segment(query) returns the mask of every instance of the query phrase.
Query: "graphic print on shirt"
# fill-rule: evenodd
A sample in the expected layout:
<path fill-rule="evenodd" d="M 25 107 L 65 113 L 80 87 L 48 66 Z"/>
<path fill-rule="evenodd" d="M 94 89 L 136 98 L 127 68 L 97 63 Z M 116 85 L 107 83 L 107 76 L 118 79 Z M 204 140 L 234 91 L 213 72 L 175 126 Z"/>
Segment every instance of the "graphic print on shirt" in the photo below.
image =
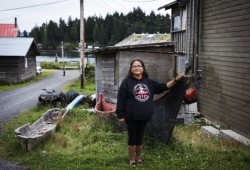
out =
<path fill-rule="evenodd" d="M 142 83 L 135 85 L 133 89 L 133 94 L 134 92 L 135 99 L 141 102 L 145 102 L 146 101 L 149 99 L 149 92 L 148 87 L 144 84 L 140 84 Z"/>

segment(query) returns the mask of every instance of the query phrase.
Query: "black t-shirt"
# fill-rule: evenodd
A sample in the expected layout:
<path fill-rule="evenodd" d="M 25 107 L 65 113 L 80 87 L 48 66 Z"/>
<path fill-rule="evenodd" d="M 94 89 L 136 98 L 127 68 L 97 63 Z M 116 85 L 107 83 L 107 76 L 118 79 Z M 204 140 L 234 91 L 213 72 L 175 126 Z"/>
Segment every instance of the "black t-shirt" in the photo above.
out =
<path fill-rule="evenodd" d="M 143 77 L 141 80 L 139 80 L 133 77 L 131 77 L 123 80 L 119 89 L 117 99 L 117 106 L 116 113 L 120 119 L 121 118 L 128 117 L 137 120 L 148 120 L 152 117 L 153 111 L 153 98 L 154 94 L 158 94 L 168 90 L 166 83 L 159 83 L 159 82 L 152 79 Z"/>

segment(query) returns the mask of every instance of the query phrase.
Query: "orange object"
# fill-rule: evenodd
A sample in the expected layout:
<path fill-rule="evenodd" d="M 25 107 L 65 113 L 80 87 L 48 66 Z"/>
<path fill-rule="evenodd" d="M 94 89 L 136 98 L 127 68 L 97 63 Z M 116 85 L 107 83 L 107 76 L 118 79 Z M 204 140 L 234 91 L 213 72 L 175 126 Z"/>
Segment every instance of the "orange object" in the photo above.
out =
<path fill-rule="evenodd" d="M 105 95 L 103 93 L 99 93 L 98 98 L 98 102 L 96 103 L 95 110 L 97 114 L 101 117 L 113 115 L 115 115 L 116 107 L 116 105 L 111 103 L 106 102 L 105 99 Z"/>
<path fill-rule="evenodd" d="M 194 88 L 189 88 L 186 92 L 184 100 L 187 104 L 195 102 L 197 100 L 196 91 Z"/>

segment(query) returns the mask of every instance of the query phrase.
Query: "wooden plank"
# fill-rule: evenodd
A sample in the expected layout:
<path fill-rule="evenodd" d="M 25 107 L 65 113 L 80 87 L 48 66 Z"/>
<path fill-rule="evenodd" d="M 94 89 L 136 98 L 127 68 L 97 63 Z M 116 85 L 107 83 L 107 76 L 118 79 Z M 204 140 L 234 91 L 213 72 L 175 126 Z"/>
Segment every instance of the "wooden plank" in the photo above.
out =
<path fill-rule="evenodd" d="M 114 72 L 102 72 L 102 74 L 103 76 L 101 77 L 114 77 Z"/>
<path fill-rule="evenodd" d="M 250 120 L 249 114 L 245 114 L 248 112 L 243 112 L 237 109 L 233 109 L 225 105 L 224 104 L 222 108 L 220 104 L 219 106 L 214 100 L 210 99 L 207 96 L 198 104 L 202 105 L 202 109 L 203 108 L 210 112 L 212 115 L 217 117 L 217 120 L 222 120 L 225 122 L 232 124 L 232 120 L 234 123 L 238 123 L 241 126 L 248 128 L 250 127 L 249 123 L 248 123 Z M 213 107 L 210 106 L 212 105 Z M 209 113 L 204 113 L 207 114 Z"/>
<path fill-rule="evenodd" d="M 228 18 L 224 18 L 215 20 L 205 20 L 204 18 L 204 22 L 203 20 L 202 25 L 206 26 L 213 25 L 221 24 L 219 25 L 231 23 L 229 24 L 233 25 L 237 25 L 237 22 L 241 21 L 245 21 L 249 19 L 250 18 L 250 14 L 249 13 L 245 15 L 237 15 L 233 17 Z"/>
<path fill-rule="evenodd" d="M 102 68 L 114 68 L 114 63 L 107 63 L 103 64 L 102 62 Z"/>
<path fill-rule="evenodd" d="M 235 83 L 239 83 L 240 81 L 240 84 L 244 85 L 248 85 L 250 84 L 249 79 L 250 81 L 250 74 L 238 73 L 231 70 L 229 71 L 223 70 L 219 68 L 221 67 L 215 67 L 213 68 L 215 73 L 219 76 L 221 76 L 225 78 L 226 80 L 228 76 L 229 78 L 233 77 L 231 78 L 237 78 Z M 206 74 L 205 72 L 204 74 Z"/>
<path fill-rule="evenodd" d="M 215 65 L 213 66 L 207 66 L 203 65 L 200 61 L 200 65 L 199 63 L 200 66 L 201 64 L 200 69 L 204 71 L 202 72 L 208 71 L 208 69 L 219 69 L 225 71 L 232 71 L 236 73 L 245 74 L 249 74 L 249 71 L 250 69 L 242 68 L 238 68 L 234 67 L 234 68 L 226 66 Z"/>
<path fill-rule="evenodd" d="M 244 20 L 240 20 L 224 23 L 222 23 L 218 22 L 212 25 L 212 24 L 210 25 L 209 23 L 205 24 L 202 24 L 203 30 L 210 30 L 228 28 L 238 28 L 240 26 L 245 26 L 250 25 L 250 19 L 248 18 Z"/>
<path fill-rule="evenodd" d="M 229 52 L 223 51 L 225 52 L 220 52 L 216 51 L 218 52 L 212 51 L 203 51 L 201 48 L 200 50 L 199 55 L 201 59 L 205 57 L 203 56 L 210 56 L 208 55 L 222 57 L 224 56 L 231 57 L 239 58 L 237 57 L 244 58 L 249 58 L 249 53 L 245 53 L 233 52 Z"/>
<path fill-rule="evenodd" d="M 229 98 L 224 98 L 224 96 L 217 93 L 200 93 L 198 96 L 204 100 L 199 101 L 199 103 L 203 103 L 208 107 L 214 110 L 214 112 L 223 113 L 227 115 L 228 114 L 236 115 L 237 117 L 241 117 L 245 119 L 250 120 L 250 114 L 245 114 L 249 112 L 248 111 L 246 112 L 247 108 L 249 111 L 249 106 L 248 108 L 245 104 L 239 105 L 232 104 L 232 102 L 227 99 L 231 99 Z M 240 109 L 243 107 L 245 109 Z M 211 107 L 212 106 L 214 107 Z"/>
<path fill-rule="evenodd" d="M 211 12 L 216 11 L 221 9 L 225 9 L 236 6 L 248 3 L 248 2 L 245 1 L 247 0 L 236 0 L 238 1 L 232 0 L 211 0 L 207 1 L 202 1 L 201 5 L 205 12 Z"/>
<path fill-rule="evenodd" d="M 233 48 L 236 47 L 250 47 L 250 43 L 242 42 L 217 42 L 219 43 L 213 42 L 208 42 L 206 43 L 201 45 L 200 48 L 207 47 L 226 47 L 224 46 Z"/>
<path fill-rule="evenodd" d="M 247 103 L 247 101 L 250 101 L 250 88 L 245 85 L 244 89 L 242 89 L 228 85 L 226 85 L 225 80 L 218 79 L 214 79 L 210 77 L 204 77 L 204 79 L 211 81 L 205 85 L 207 86 L 202 86 L 214 92 L 215 92 L 237 99 L 244 101 Z M 230 83 L 229 81 L 228 83 Z"/>
<path fill-rule="evenodd" d="M 105 76 L 101 79 L 105 81 L 109 81 L 114 82 L 114 77 L 113 76 L 109 77 Z"/>
<path fill-rule="evenodd" d="M 250 89 L 249 84 L 250 80 L 244 79 L 237 77 L 226 76 L 222 74 L 220 74 L 220 72 L 215 73 L 217 74 L 212 74 L 208 72 L 207 72 L 203 74 L 204 81 L 207 80 L 214 80 L 213 82 L 217 82 L 216 83 L 215 85 L 219 85 L 224 87 L 227 88 L 231 87 L 233 89 L 229 89 L 229 91 L 234 91 L 240 93 L 244 94 L 242 95 L 246 95 L 250 96 Z M 212 86 L 212 82 L 211 83 Z"/>
<path fill-rule="evenodd" d="M 235 67 L 231 67 L 226 65 L 207 65 L 207 63 L 206 62 L 202 62 L 201 58 L 199 61 L 200 69 L 204 71 L 209 71 L 209 69 L 213 69 L 214 71 L 214 69 L 227 71 L 239 73 L 244 74 L 249 74 L 250 70 L 250 68 Z"/>
<path fill-rule="evenodd" d="M 200 94 L 204 93 L 205 94 L 212 96 L 212 99 L 219 103 L 223 101 L 227 101 L 231 103 L 232 103 L 232 107 L 240 106 L 244 106 L 249 101 L 243 101 L 242 99 L 229 97 L 220 93 L 217 91 L 213 91 L 210 89 L 208 89 L 208 86 L 203 84 L 202 83 L 201 90 L 199 93 Z"/>
<path fill-rule="evenodd" d="M 242 57 L 234 57 L 220 56 L 221 57 L 208 55 L 203 55 L 201 59 L 201 60 L 205 62 L 206 60 L 215 61 L 230 62 L 243 63 L 250 64 L 250 58 Z"/>
<path fill-rule="evenodd" d="M 232 17 L 238 15 L 244 15 L 249 13 L 250 3 L 242 2 L 241 4 L 236 1 L 233 2 L 236 4 L 234 4 L 229 7 L 225 7 L 225 5 L 217 6 L 217 9 L 215 6 L 211 7 L 206 7 L 202 8 L 204 9 L 203 17 L 205 20 L 208 19 L 210 20 L 224 18 Z"/>
<path fill-rule="evenodd" d="M 105 72 L 105 71 L 108 72 L 114 72 L 114 68 L 102 68 L 102 71 Z"/>
<path fill-rule="evenodd" d="M 250 40 L 250 30 L 244 31 L 242 31 L 238 32 L 238 30 L 235 32 L 220 33 L 208 34 L 204 34 L 202 35 L 202 39 L 208 39 L 221 38 L 236 37 L 242 37 L 246 36 L 249 37 Z"/>
<path fill-rule="evenodd" d="M 112 86 L 103 84 L 103 87 L 108 88 L 114 91 L 118 91 L 119 88 L 118 85 L 114 85 Z"/>
<path fill-rule="evenodd" d="M 203 86 L 205 87 L 211 91 L 218 93 L 222 95 L 224 95 L 230 98 L 239 99 L 237 100 L 241 100 L 246 103 L 244 103 L 240 104 L 242 105 L 246 104 L 249 100 L 250 102 L 250 97 L 249 92 L 245 91 L 245 95 L 243 90 L 239 91 L 239 90 L 235 90 L 235 88 L 233 88 L 229 86 L 226 87 L 221 85 L 222 84 L 217 84 L 217 85 L 216 87 L 216 83 L 213 87 L 212 83 L 210 83 L 208 84 L 212 87 Z M 237 106 L 239 105 L 237 104 L 232 102 L 232 105 Z M 234 89 L 235 91 L 233 91 Z"/>
<path fill-rule="evenodd" d="M 235 33 L 235 34 L 239 33 L 243 31 L 248 31 L 250 26 L 250 24 L 245 25 L 237 26 L 229 27 L 225 28 L 225 27 L 217 29 L 210 29 L 208 27 L 205 27 L 209 29 L 207 29 L 206 29 L 202 31 L 202 35 L 218 34 L 223 33 Z"/>
<path fill-rule="evenodd" d="M 106 80 L 102 80 L 102 83 L 109 85 L 114 85 L 114 82 L 112 81 Z"/>
<path fill-rule="evenodd" d="M 209 38 L 203 39 L 202 38 L 200 42 L 203 44 L 203 43 L 212 42 L 218 43 L 218 42 L 222 43 L 226 42 L 224 43 L 231 42 L 244 42 L 249 43 L 250 41 L 250 36 L 245 36 L 241 37 L 227 37 L 219 38 L 215 38 L 207 39 Z"/>
<path fill-rule="evenodd" d="M 206 78 L 215 79 L 215 80 L 219 79 L 223 81 L 228 81 L 223 83 L 228 84 L 227 82 L 229 82 L 233 88 L 235 84 L 235 87 L 243 88 L 243 90 L 245 90 L 249 89 L 248 85 L 250 84 L 250 80 L 249 75 L 242 74 L 233 72 L 234 71 L 227 71 L 215 69 L 211 69 L 213 70 L 205 70 L 204 74 L 203 72 L 203 77 Z M 235 75 L 239 75 L 240 76 L 235 76 Z"/>
<path fill-rule="evenodd" d="M 246 121 L 242 122 L 243 121 L 238 120 L 238 117 L 234 118 L 231 118 L 231 117 L 227 119 L 226 117 L 222 117 L 221 114 L 216 114 L 215 115 L 216 111 L 215 109 L 210 109 L 212 108 L 208 106 L 203 103 L 202 102 L 201 106 L 203 109 L 202 108 L 201 112 L 205 117 L 205 118 L 218 124 L 222 125 L 223 128 L 229 128 L 233 130 L 234 129 L 236 129 L 242 133 L 240 134 L 245 134 L 249 135 L 249 125 Z M 236 112 L 235 115 L 237 115 Z M 243 120 L 248 120 L 246 119 L 245 119 Z"/>
<path fill-rule="evenodd" d="M 242 46 L 244 47 L 238 46 L 233 47 L 235 48 L 225 46 L 215 47 L 205 46 L 201 46 L 203 50 L 204 51 L 208 51 L 223 52 L 233 52 L 246 53 L 250 53 L 250 48 L 248 47 Z M 250 44 L 250 41 L 249 42 Z"/>
<path fill-rule="evenodd" d="M 114 56 L 108 56 L 104 57 L 104 56 L 101 58 L 102 64 L 110 63 L 114 63 Z"/>
<path fill-rule="evenodd" d="M 249 71 L 248 73 L 250 73 L 250 65 L 249 63 L 232 62 L 216 61 L 210 60 L 206 60 L 206 58 L 201 58 L 200 61 L 201 64 L 215 66 L 215 65 L 222 66 L 231 67 L 231 69 L 237 68 L 248 69 Z"/>
<path fill-rule="evenodd" d="M 232 111 L 230 108 L 226 107 L 222 107 L 214 104 L 216 103 L 211 100 L 205 100 L 201 102 L 200 101 L 200 106 L 202 106 L 203 110 L 202 109 L 201 111 L 202 115 L 204 112 L 205 118 L 207 114 L 208 115 L 213 116 L 218 122 L 219 120 L 229 125 L 230 126 L 232 126 L 232 124 L 239 124 L 237 125 L 245 128 L 249 128 L 250 124 L 249 126 L 248 122 L 250 119 L 249 117 L 245 117 L 241 115 L 247 115 L 245 111 L 240 114 L 239 110 Z M 213 107 L 210 106 L 213 105 Z M 205 108 L 206 111 L 204 111 Z"/>

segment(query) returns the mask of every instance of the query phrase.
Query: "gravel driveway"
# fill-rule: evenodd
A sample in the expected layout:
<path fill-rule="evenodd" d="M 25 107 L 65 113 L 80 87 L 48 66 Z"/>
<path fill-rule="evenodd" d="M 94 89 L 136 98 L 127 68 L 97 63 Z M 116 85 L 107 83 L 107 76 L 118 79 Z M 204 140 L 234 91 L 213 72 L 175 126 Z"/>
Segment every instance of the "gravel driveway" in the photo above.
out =
<path fill-rule="evenodd" d="M 48 90 L 52 90 L 61 91 L 63 86 L 67 83 L 78 78 L 80 75 L 80 71 L 78 70 L 67 70 L 65 76 L 63 76 L 63 72 L 58 70 L 54 72 L 53 76 L 48 77 L 40 81 L 24 87 L 8 91 L 0 92 L 0 136 L 3 131 L 2 125 L 7 122 L 9 121 L 19 113 L 36 106 L 36 105 L 38 101 L 38 96 L 42 93 L 41 89 L 45 88 Z M 13 163 L 0 158 L 0 169 L 6 170 L 19 169 L 24 169 L 26 168 L 16 163 Z"/>

